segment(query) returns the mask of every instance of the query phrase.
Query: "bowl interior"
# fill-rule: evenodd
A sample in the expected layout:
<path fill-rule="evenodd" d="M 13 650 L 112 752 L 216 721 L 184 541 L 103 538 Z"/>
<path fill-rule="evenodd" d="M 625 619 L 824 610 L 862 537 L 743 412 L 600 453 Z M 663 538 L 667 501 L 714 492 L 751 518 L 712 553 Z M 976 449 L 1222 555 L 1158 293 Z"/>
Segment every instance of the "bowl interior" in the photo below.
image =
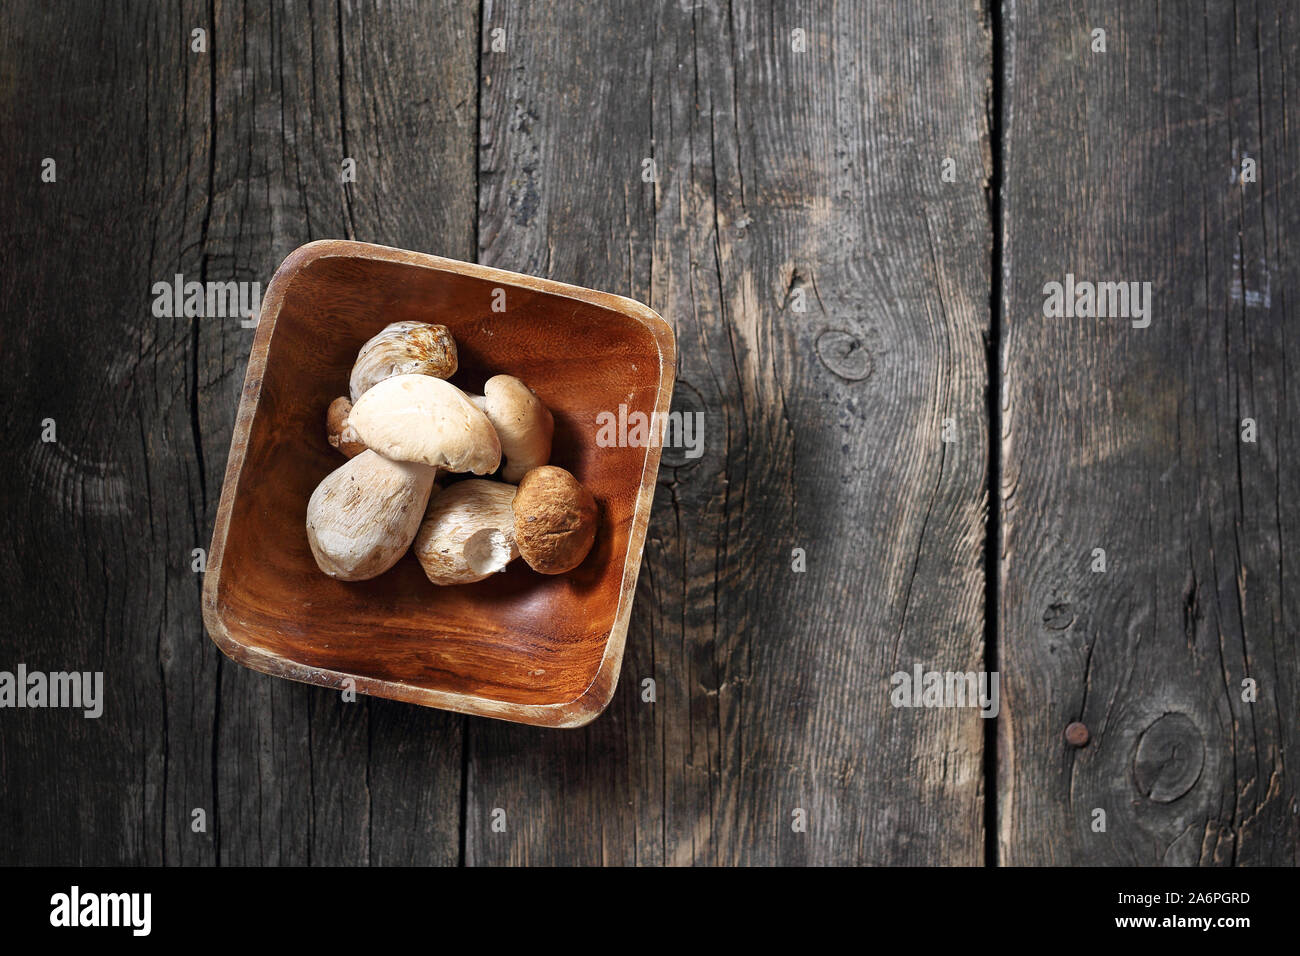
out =
<path fill-rule="evenodd" d="M 518 704 L 561 704 L 579 697 L 596 676 L 618 609 L 636 499 L 647 468 L 646 447 L 597 447 L 597 414 L 653 410 L 660 378 L 660 354 L 652 332 L 633 316 L 570 298 L 434 267 L 360 256 L 311 258 L 300 270 L 282 275 L 283 297 L 271 334 L 259 398 L 231 511 L 217 591 L 217 609 L 232 638 L 246 646 L 313 668 Z M 434 587 L 409 552 L 392 570 L 369 582 L 345 583 L 326 577 L 316 566 L 306 541 L 306 502 L 319 481 L 346 460 L 325 441 L 324 422 L 328 403 L 345 392 L 358 347 L 391 321 L 434 321 L 449 326 L 458 344 L 460 371 L 451 381 L 474 394 L 493 373 L 509 373 L 529 384 L 553 412 L 556 425 L 552 462 L 568 469 L 594 493 L 602 515 L 593 551 L 579 568 L 562 576 L 539 576 L 518 560 L 505 572 L 472 586 Z"/>

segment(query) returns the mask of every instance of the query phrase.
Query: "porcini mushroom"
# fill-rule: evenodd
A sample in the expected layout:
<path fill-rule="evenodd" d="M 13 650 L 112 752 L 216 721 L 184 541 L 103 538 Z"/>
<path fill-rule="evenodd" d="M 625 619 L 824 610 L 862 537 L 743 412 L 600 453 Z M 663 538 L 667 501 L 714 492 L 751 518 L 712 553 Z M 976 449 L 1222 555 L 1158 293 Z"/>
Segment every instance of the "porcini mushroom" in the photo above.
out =
<path fill-rule="evenodd" d="M 500 464 L 501 446 L 495 430 L 485 414 L 460 390 L 446 381 L 419 374 L 406 374 L 387 379 L 367 390 L 354 405 L 349 419 L 359 438 L 366 446 L 393 460 L 420 462 L 455 472 L 492 473 Z"/>
<path fill-rule="evenodd" d="M 498 434 L 505 462 L 501 476 L 506 482 L 517 483 L 529 470 L 549 463 L 554 427 L 553 416 L 533 391 L 517 378 L 507 375 L 495 375 L 484 384 L 484 397 L 472 399 L 485 413 Z"/>
<path fill-rule="evenodd" d="M 505 568 L 510 561 L 519 556 L 514 534 L 514 521 L 511 503 L 515 495 L 515 487 L 501 482 L 479 479 L 468 479 L 452 485 L 431 498 L 423 521 L 416 536 L 413 551 L 430 581 L 436 585 L 466 584 L 480 581 Z"/>
<path fill-rule="evenodd" d="M 437 469 L 423 463 L 392 461 L 367 448 L 326 477 L 315 489 L 307 506 L 306 529 L 310 548 L 320 569 L 329 576 L 346 581 L 368 580 L 391 568 L 410 545 L 418 532 Z"/>
<path fill-rule="evenodd" d="M 520 554 L 532 569 L 544 574 L 560 574 L 576 568 L 585 559 L 593 544 L 597 520 L 597 509 L 593 496 L 567 470 L 548 465 L 530 470 L 519 483 L 513 502 L 515 540 Z"/>
<path fill-rule="evenodd" d="M 327 439 L 330 445 L 351 459 L 367 448 L 360 440 L 349 421 L 352 405 L 351 401 L 345 396 L 341 396 L 330 403 L 327 412 Z"/>
<path fill-rule="evenodd" d="M 449 329 L 445 326 L 413 321 L 402 321 L 390 324 L 364 344 L 359 352 L 350 377 L 350 396 L 354 403 L 367 391 L 381 381 L 403 374 L 421 374 L 443 379 L 451 377 L 458 369 L 457 347 Z"/>

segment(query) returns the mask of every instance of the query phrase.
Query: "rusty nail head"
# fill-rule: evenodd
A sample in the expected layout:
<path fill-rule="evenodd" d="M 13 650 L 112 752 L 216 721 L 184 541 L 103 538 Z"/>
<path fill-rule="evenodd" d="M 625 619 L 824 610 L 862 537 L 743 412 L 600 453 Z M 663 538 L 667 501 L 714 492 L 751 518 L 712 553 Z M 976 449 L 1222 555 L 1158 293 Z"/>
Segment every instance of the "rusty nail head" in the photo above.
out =
<path fill-rule="evenodd" d="M 1076 721 L 1069 724 L 1065 730 L 1065 739 L 1071 746 L 1079 748 L 1086 746 L 1090 739 L 1090 734 L 1088 728 L 1081 722 Z"/>

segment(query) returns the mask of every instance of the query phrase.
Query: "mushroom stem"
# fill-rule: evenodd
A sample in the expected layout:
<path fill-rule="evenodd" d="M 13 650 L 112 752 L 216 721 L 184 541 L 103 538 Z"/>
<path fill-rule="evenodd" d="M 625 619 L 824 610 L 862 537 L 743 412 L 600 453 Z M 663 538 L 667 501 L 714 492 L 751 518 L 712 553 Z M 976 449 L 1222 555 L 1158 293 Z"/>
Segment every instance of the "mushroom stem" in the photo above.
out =
<path fill-rule="evenodd" d="M 551 452 L 554 428 L 553 416 L 536 394 L 517 378 L 507 375 L 496 375 L 484 384 L 484 397 L 472 396 L 471 401 L 485 413 L 498 435 L 505 461 L 501 477 L 507 482 L 518 483 L 528 471 L 548 463 Z"/>
<path fill-rule="evenodd" d="M 414 552 L 430 581 L 437 585 L 465 584 L 480 581 L 505 568 L 507 564 L 519 555 L 515 540 L 511 503 L 515 495 L 515 486 L 482 479 L 469 479 L 454 484 L 433 496 L 415 539 Z"/>
<path fill-rule="evenodd" d="M 418 531 L 437 469 L 420 463 L 389 461 L 368 448 L 325 477 L 315 490 L 307 506 L 306 529 L 309 544 L 319 568 L 328 575 L 344 581 L 361 581 L 377 576 L 393 566 L 410 545 Z"/>

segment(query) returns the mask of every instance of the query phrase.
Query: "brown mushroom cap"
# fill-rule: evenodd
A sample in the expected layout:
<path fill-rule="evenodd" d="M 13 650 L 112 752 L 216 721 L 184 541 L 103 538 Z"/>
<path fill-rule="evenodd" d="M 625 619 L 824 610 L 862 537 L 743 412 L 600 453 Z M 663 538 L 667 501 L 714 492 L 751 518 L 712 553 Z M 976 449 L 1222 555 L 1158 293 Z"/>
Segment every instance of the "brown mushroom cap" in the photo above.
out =
<path fill-rule="evenodd" d="M 341 396 L 331 403 L 327 411 L 327 439 L 330 444 L 349 458 L 355 457 L 367 448 L 351 425 L 349 419 L 352 409 L 352 402 L 345 396 Z"/>
<path fill-rule="evenodd" d="M 548 465 L 530 470 L 520 482 L 513 501 L 515 539 L 521 556 L 532 569 L 542 574 L 560 574 L 576 568 L 586 558 L 594 541 L 597 519 L 597 508 L 593 496 L 567 470 Z"/>

